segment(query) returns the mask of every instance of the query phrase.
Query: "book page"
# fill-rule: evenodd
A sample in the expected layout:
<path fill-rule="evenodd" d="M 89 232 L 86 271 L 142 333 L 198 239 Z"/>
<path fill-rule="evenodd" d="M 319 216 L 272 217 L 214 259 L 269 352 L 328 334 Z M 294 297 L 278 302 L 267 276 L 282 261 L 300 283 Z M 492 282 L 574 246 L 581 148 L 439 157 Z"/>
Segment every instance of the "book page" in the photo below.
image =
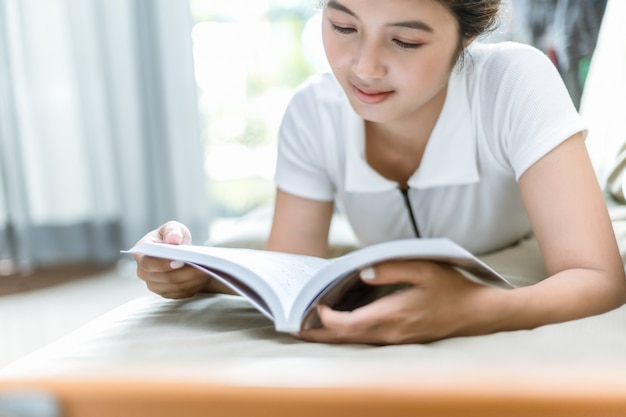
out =
<path fill-rule="evenodd" d="M 326 259 L 297 255 L 274 252 L 265 252 L 261 254 L 254 252 L 243 257 L 238 257 L 237 262 L 253 270 L 267 282 L 271 287 L 281 302 L 281 303 L 286 314 L 290 311 L 295 298 L 305 284 L 309 282 L 315 274 L 318 271 L 328 263 Z"/>
<path fill-rule="evenodd" d="M 242 281 L 222 271 L 212 271 L 209 267 L 194 263 L 189 264 L 199 269 L 213 278 L 218 280 L 236 293 L 247 298 L 250 303 L 272 321 L 274 317 L 271 309 L 265 300 L 255 291 Z"/>
<path fill-rule="evenodd" d="M 177 260 L 204 266 L 206 270 L 211 271 L 211 275 L 219 279 L 235 291 L 248 298 L 258 307 L 262 305 L 261 311 L 269 309 L 274 320 L 281 320 L 288 315 L 296 295 L 315 273 L 330 262 L 326 259 L 308 256 L 251 249 L 229 248 L 187 245 L 174 245 L 147 243 L 142 243 L 130 251 L 143 254 Z M 239 286 L 239 280 L 245 284 L 246 288 Z M 258 300 L 263 298 L 264 304 Z"/>

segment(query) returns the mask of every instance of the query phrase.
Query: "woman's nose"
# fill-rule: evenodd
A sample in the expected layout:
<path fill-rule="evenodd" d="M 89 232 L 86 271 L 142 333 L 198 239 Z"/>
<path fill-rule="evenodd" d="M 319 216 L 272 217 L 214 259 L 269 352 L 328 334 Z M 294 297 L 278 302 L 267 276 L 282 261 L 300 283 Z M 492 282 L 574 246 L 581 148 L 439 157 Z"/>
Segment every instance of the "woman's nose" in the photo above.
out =
<path fill-rule="evenodd" d="M 356 75 L 363 80 L 381 78 L 386 74 L 386 68 L 383 62 L 381 50 L 374 45 L 364 45 L 361 46 L 358 54 L 355 59 L 353 70 Z"/>

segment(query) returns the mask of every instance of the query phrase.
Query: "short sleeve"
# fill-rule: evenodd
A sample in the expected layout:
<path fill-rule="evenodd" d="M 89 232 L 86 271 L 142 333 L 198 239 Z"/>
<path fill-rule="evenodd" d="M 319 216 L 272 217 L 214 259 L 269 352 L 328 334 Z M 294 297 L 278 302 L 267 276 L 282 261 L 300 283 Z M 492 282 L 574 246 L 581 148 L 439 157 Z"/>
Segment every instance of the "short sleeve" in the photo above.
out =
<path fill-rule="evenodd" d="M 532 165 L 564 141 L 580 131 L 586 136 L 586 128 L 572 101 L 563 81 L 556 68 L 544 53 L 531 46 L 512 43 L 503 43 L 498 52 L 491 55 L 484 68 L 481 79 L 484 95 L 481 101 L 486 110 L 483 114 L 488 115 L 493 132 L 514 171 L 517 180 Z"/>
<path fill-rule="evenodd" d="M 275 176 L 276 185 L 282 191 L 305 198 L 324 201 L 333 201 L 334 189 L 326 171 L 321 126 L 319 112 L 321 107 L 310 85 L 306 85 L 296 91 L 287 108 L 279 130 L 276 171 Z"/>

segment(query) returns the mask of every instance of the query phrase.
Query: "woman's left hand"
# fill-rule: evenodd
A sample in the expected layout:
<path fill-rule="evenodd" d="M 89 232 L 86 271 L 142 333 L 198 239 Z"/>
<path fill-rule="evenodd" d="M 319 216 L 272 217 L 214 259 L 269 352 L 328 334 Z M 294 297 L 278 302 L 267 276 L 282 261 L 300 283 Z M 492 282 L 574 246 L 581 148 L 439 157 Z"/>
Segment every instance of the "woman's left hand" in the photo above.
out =
<path fill-rule="evenodd" d="M 409 283 L 407 288 L 379 299 L 367 305 L 349 312 L 336 311 L 326 306 L 320 306 L 318 311 L 324 327 L 304 330 L 293 336 L 301 339 L 315 342 L 338 343 L 400 344 L 407 343 L 425 343 L 449 337 L 490 333 L 497 330 L 497 321 L 505 318 L 496 312 L 504 293 L 508 291 L 474 283 L 449 266 L 429 261 L 401 261 L 382 264 L 360 275 L 368 285 L 382 285 L 400 283 Z"/>

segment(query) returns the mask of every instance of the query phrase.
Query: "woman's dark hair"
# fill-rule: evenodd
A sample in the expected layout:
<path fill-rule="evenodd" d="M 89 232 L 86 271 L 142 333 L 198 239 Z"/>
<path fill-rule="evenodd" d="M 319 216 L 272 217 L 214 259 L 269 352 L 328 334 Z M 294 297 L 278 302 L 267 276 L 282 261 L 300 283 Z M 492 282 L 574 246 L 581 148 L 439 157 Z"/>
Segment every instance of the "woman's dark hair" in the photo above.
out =
<path fill-rule="evenodd" d="M 457 57 L 463 59 L 463 53 L 467 41 L 472 40 L 495 29 L 498 22 L 498 16 L 501 0 L 437 0 L 453 14 L 457 21 L 459 34 L 458 38 Z"/>

